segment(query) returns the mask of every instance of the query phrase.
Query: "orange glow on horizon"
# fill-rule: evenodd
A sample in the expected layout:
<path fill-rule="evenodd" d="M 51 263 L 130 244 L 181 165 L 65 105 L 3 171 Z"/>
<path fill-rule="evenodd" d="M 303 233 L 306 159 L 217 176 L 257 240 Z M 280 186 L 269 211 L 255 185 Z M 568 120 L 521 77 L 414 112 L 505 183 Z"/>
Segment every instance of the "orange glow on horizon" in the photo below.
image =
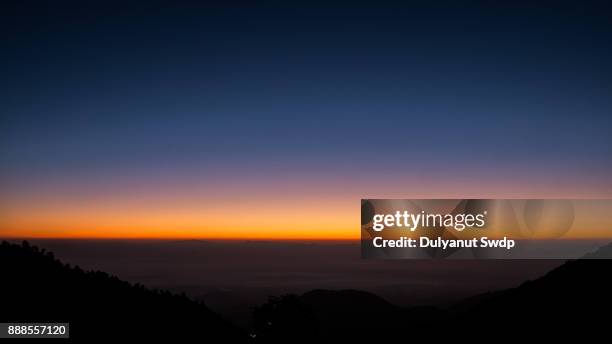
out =
<path fill-rule="evenodd" d="M 426 176 L 406 176 L 402 178 L 377 178 L 367 183 L 358 178 L 347 178 L 324 179 L 320 176 L 309 179 L 303 176 L 296 179 L 201 182 L 196 178 L 165 183 L 141 178 L 135 182 L 123 179 L 115 184 L 105 181 L 99 184 L 88 180 L 25 186 L 13 186 L 13 190 L 6 190 L 0 199 L 0 238 L 72 238 L 179 239 L 346 240 L 358 240 L 360 236 L 360 213 L 359 202 L 362 198 L 609 198 L 611 194 L 603 192 L 599 184 L 585 178 L 585 184 L 576 184 L 570 189 L 520 180 L 502 181 L 491 178 L 464 180 L 438 179 Z M 598 229 L 580 232 L 580 237 L 591 238 L 609 234 Z"/>

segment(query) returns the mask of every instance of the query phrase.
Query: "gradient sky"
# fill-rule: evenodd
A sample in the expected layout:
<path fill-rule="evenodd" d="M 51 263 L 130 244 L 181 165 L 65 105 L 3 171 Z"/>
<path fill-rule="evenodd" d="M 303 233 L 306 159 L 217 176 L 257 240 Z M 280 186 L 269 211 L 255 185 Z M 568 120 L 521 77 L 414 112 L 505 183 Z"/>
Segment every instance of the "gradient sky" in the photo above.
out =
<path fill-rule="evenodd" d="M 612 7 L 604 3 L 552 2 L 501 5 L 488 2 L 454 5 L 450 2 L 401 4 L 285 4 L 281 3 L 216 5 L 181 2 L 151 2 L 128 5 L 8 1 L 0 9 L 0 236 L 39 237 L 205 237 L 228 238 L 358 238 L 359 198 L 493 197 L 528 198 L 612 198 Z"/>

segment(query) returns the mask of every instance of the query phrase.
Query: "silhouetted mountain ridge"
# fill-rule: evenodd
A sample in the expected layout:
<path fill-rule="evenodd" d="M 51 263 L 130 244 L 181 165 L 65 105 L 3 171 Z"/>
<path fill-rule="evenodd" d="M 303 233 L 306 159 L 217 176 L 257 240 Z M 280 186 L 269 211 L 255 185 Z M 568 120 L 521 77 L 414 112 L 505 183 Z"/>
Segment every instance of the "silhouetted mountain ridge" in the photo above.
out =
<path fill-rule="evenodd" d="M 366 311 L 371 312 L 391 311 L 397 308 L 395 305 L 393 305 L 377 295 L 363 291 L 350 289 L 344 290 L 331 290 L 317 289 L 305 293 L 300 297 L 303 302 L 307 303 L 313 309 L 332 307 L 344 312 L 349 307 L 353 305 L 356 300 L 359 300 L 360 312 Z"/>
<path fill-rule="evenodd" d="M 317 343 L 379 341 L 393 340 L 412 341 L 423 339 L 450 340 L 473 340 L 476 333 L 481 338 L 517 337 L 521 339 L 534 336 L 555 337 L 580 336 L 581 342 L 607 331 L 608 311 L 612 305 L 611 260 L 581 259 L 568 262 L 537 279 L 523 283 L 518 287 L 474 296 L 445 309 L 433 307 L 401 308 L 372 293 L 356 290 L 313 290 L 300 295 L 286 295 L 274 298 L 254 310 L 253 343 Z M 0 322 L 71 322 L 71 338 L 89 342 L 116 339 L 134 339 L 140 341 L 165 340 L 175 342 L 244 342 L 248 339 L 245 332 L 229 324 L 201 303 L 166 291 L 152 290 L 138 284 L 134 285 L 99 271 L 87 271 L 61 263 L 50 253 L 28 244 L 17 245 L 4 242 L 0 245 L 0 268 L 3 278 L 0 287 Z M 608 258 L 612 252 L 612 243 L 584 257 L 589 258 Z"/>
<path fill-rule="evenodd" d="M 612 252 L 612 243 L 592 253 L 585 255 L 585 259 L 569 261 L 539 278 L 532 281 L 525 282 L 518 287 L 494 293 L 487 293 L 480 302 L 476 302 L 466 310 L 470 317 L 478 317 L 484 322 L 507 320 L 512 317 L 519 316 L 522 321 L 531 322 L 565 323 L 570 319 L 576 317 L 572 325 L 596 325 L 603 319 L 593 316 L 599 312 L 609 309 L 612 305 L 612 298 L 609 294 L 612 290 L 612 280 L 609 276 L 612 272 L 612 261 L 605 259 L 594 259 L 610 257 Z"/>
<path fill-rule="evenodd" d="M 0 247 L 0 270 L 2 274 L 2 282 L 0 286 L 0 322 L 70 322 L 70 339 L 89 342 L 106 339 L 137 339 L 141 341 L 164 339 L 209 340 L 220 342 L 245 342 L 247 338 L 246 333 L 225 321 L 202 303 L 191 300 L 184 295 L 176 295 L 166 291 L 150 290 L 139 284 L 133 285 L 101 271 L 84 271 L 78 267 L 63 264 L 50 253 L 24 242 L 21 246 L 3 241 Z"/>
<path fill-rule="evenodd" d="M 582 340 L 604 334 L 608 327 L 608 311 L 612 305 L 612 280 L 610 276 L 612 269 L 612 261 L 605 259 L 593 259 L 611 257 L 612 243 L 578 260 L 569 261 L 539 278 L 522 284 L 518 287 L 474 296 L 445 309 L 430 307 L 406 308 L 397 307 L 370 293 L 352 290 L 315 290 L 299 296 L 287 295 L 273 300 L 259 309 L 267 312 L 255 312 L 256 322 L 255 332 L 260 335 L 262 343 L 280 343 L 288 340 L 287 333 L 308 333 L 307 328 L 317 329 L 316 337 L 292 337 L 294 342 L 315 342 L 328 343 L 354 341 L 410 340 L 425 339 L 448 340 L 469 340 L 496 338 L 501 335 L 505 338 L 525 339 L 529 337 L 562 338 L 577 336 Z M 269 319 L 283 319 L 283 323 L 291 323 L 294 327 L 288 332 L 273 326 L 257 328 L 257 324 L 267 324 Z M 294 322 L 287 320 L 295 313 L 286 302 L 291 299 L 291 304 L 298 309 L 299 319 L 309 319 L 309 324 L 297 328 Z"/>

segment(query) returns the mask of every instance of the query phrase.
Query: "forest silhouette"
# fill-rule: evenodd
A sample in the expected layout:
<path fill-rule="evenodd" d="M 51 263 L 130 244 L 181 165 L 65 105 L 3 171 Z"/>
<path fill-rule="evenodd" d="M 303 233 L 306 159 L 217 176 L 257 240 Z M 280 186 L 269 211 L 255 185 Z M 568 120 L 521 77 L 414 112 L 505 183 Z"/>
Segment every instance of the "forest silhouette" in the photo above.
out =
<path fill-rule="evenodd" d="M 224 320 L 201 303 L 190 299 L 184 295 L 176 295 L 166 291 L 149 289 L 139 284 L 133 285 L 101 271 L 84 271 L 77 266 L 72 267 L 57 260 L 52 253 L 31 245 L 25 241 L 20 245 L 3 242 L 0 246 L 0 269 L 2 276 L 0 299 L 0 322 L 70 322 L 70 336 L 73 341 L 83 342 L 131 339 L 139 341 L 166 340 L 202 341 L 216 343 L 246 343 L 247 333 Z"/>
<path fill-rule="evenodd" d="M 70 322 L 70 341 L 85 342 L 130 339 L 139 341 L 166 340 L 174 342 L 239 343 L 328 343 L 354 341 L 370 341 L 459 340 L 534 339 L 575 338 L 582 341 L 607 337 L 612 286 L 612 261 L 605 259 L 581 259 L 569 261 L 538 279 L 526 282 L 515 288 L 478 295 L 447 307 L 398 307 L 371 293 L 355 290 L 313 290 L 300 295 L 287 295 L 272 297 L 253 311 L 253 328 L 241 329 L 224 320 L 201 302 L 165 291 L 149 289 L 139 284 L 133 285 L 101 271 L 87 271 L 62 263 L 51 253 L 25 242 L 20 245 L 3 242 L 0 246 L 0 267 L 3 276 L 0 291 L 0 322 Z M 586 258 L 612 258 L 612 243 L 585 257 Z"/>

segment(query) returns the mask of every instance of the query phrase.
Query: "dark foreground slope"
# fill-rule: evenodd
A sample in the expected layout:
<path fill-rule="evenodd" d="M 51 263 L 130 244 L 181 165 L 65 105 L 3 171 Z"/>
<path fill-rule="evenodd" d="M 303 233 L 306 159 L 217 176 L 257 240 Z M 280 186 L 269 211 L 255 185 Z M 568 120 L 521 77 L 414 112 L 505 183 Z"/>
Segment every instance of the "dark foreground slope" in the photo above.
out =
<path fill-rule="evenodd" d="M 408 308 L 398 307 L 371 293 L 353 290 L 316 290 L 300 295 L 288 295 L 274 299 L 255 309 L 252 343 L 320 343 L 400 341 L 404 342 L 454 340 L 484 341 L 511 339 L 525 341 L 538 337 L 546 340 L 575 338 L 579 342 L 599 340 L 608 337 L 612 299 L 612 260 L 577 260 L 568 262 L 538 279 L 526 282 L 516 288 L 476 296 L 446 309 L 430 307 Z M 129 284 L 102 272 L 85 272 L 78 268 L 64 265 L 48 253 L 31 246 L 2 243 L 0 247 L 0 322 L 71 322 L 71 338 L 80 342 L 93 342 L 132 339 L 142 343 L 149 341 L 227 343 L 246 341 L 246 334 L 223 320 L 204 305 L 184 297 Z M 611 257 L 612 248 L 610 244 L 588 258 Z"/>
<path fill-rule="evenodd" d="M 352 290 L 331 291 L 327 290 L 316 290 L 299 296 L 289 295 L 273 299 L 255 310 L 255 327 L 256 339 L 262 343 L 300 342 L 305 343 L 319 342 L 326 343 L 355 341 L 364 342 L 433 340 L 490 341 L 514 339 L 520 341 L 538 338 L 545 340 L 573 338 L 580 342 L 608 337 L 609 333 L 612 304 L 612 260 L 581 260 L 567 262 L 544 276 L 533 281 L 529 281 L 516 288 L 475 296 L 447 309 L 441 309 L 432 307 L 402 308 L 391 304 L 373 294 Z M 612 252 L 612 245 L 608 245 L 587 258 L 609 258 Z"/>
<path fill-rule="evenodd" d="M 520 287 L 489 294 L 481 295 L 479 301 L 457 306 L 454 311 L 463 324 L 470 322 L 480 324 L 490 329 L 499 330 L 512 326 L 512 334 L 531 334 L 535 333 L 547 336 L 555 335 L 560 337 L 577 336 L 585 340 L 590 337 L 609 336 L 612 302 L 612 243 L 585 257 L 606 259 L 581 259 L 567 262 L 538 279 L 523 283 Z"/>
<path fill-rule="evenodd" d="M 140 342 L 156 339 L 171 339 L 175 342 L 193 342 L 197 341 L 226 343 L 245 342 L 246 333 L 229 324 L 201 303 L 190 300 L 186 297 L 159 291 L 150 290 L 140 285 L 132 285 L 102 272 L 86 272 L 77 267 L 71 267 L 56 260 L 52 254 L 27 244 L 17 245 L 4 242 L 0 245 L 0 322 L 70 322 L 70 339 L 82 342 L 89 342 L 107 339 L 119 340 L 126 339 L 136 339 Z"/>

